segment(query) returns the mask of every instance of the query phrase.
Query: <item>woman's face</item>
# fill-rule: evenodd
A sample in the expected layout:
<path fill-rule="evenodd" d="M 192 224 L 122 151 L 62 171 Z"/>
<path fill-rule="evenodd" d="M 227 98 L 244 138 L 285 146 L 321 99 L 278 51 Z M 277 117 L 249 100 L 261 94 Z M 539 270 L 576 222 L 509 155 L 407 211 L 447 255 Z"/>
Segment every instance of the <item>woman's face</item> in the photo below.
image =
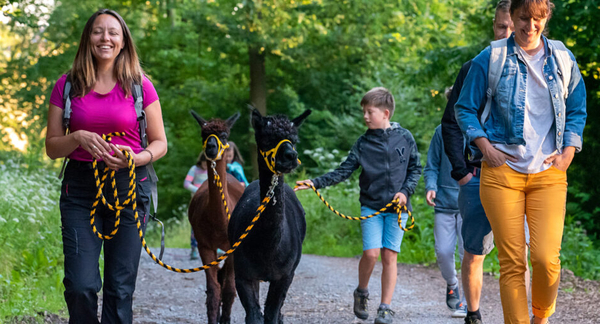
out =
<path fill-rule="evenodd" d="M 512 19 L 514 26 L 515 39 L 522 48 L 531 48 L 539 45 L 539 42 L 547 21 L 547 16 L 543 18 L 536 17 L 532 17 L 531 14 L 524 10 L 524 7 L 520 7 L 512 13 Z"/>
<path fill-rule="evenodd" d="M 91 37 L 90 35 L 92 49 L 91 50 L 95 59 L 99 61 L 114 61 L 117 56 L 124 47 L 123 38 L 123 33 L 122 28 L 118 20 L 114 17 L 108 14 L 101 14 L 95 19 L 92 30 Z"/>

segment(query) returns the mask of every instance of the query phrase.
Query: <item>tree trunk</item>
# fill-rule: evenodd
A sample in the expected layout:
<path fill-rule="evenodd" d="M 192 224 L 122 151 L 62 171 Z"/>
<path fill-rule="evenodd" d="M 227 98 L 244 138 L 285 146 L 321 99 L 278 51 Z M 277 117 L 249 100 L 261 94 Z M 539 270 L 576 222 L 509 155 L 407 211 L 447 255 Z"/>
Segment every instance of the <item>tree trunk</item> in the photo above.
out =
<path fill-rule="evenodd" d="M 265 57 L 264 50 L 262 52 L 258 46 L 249 46 L 248 50 L 249 54 L 250 76 L 250 100 L 252 105 L 258 109 L 260 113 L 264 116 L 267 114 L 266 103 L 266 95 L 267 91 L 266 86 Z M 251 144 L 250 153 L 251 151 L 251 159 L 253 168 L 252 175 L 253 179 L 258 179 L 258 174 L 257 153 L 256 144 Z"/>

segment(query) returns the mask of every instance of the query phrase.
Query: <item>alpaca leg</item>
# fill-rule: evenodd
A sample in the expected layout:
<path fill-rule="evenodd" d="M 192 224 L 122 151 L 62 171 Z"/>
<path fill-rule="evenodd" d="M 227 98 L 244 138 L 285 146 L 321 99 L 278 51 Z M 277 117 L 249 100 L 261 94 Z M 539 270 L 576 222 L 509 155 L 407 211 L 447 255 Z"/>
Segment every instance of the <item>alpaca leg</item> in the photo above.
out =
<path fill-rule="evenodd" d="M 269 290 L 265 304 L 265 324 L 278 324 L 283 323 L 283 316 L 281 313 L 281 308 L 284 302 L 289 288 L 293 280 L 293 273 L 291 276 L 283 278 L 277 281 L 271 281 L 270 283 Z"/>
<path fill-rule="evenodd" d="M 235 298 L 236 292 L 234 271 L 233 260 L 233 256 L 231 255 L 225 261 L 223 268 L 219 271 L 220 281 L 222 289 L 221 293 L 222 299 L 222 315 L 220 319 L 220 324 L 229 324 L 232 306 Z"/>
<path fill-rule="evenodd" d="M 221 296 L 221 286 L 218 281 L 217 274 L 218 268 L 214 267 L 205 270 L 206 279 L 207 283 L 206 297 L 206 301 L 208 321 L 209 324 L 215 324 L 218 322 L 219 312 L 219 307 Z M 216 259 L 216 252 L 210 249 L 202 248 L 200 250 L 200 254 L 203 264 L 208 264 Z"/>
<path fill-rule="evenodd" d="M 245 322 L 247 324 L 263 324 L 264 322 L 263 316 L 261 312 L 259 301 L 259 280 L 247 280 L 241 279 L 236 276 L 235 279 L 235 283 L 240 300 L 244 308 L 246 313 Z"/>

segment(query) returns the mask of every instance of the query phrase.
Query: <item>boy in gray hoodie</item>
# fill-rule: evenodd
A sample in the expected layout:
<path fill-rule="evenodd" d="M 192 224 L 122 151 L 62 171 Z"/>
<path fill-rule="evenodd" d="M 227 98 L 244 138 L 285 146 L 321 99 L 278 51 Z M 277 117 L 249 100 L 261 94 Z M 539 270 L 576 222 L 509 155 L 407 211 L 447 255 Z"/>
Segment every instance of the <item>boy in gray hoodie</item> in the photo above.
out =
<path fill-rule="evenodd" d="M 302 183 L 313 184 L 317 189 L 333 185 L 345 180 L 358 168 L 363 167 L 359 179 L 361 211 L 362 216 L 373 214 L 394 199 L 398 199 L 400 206 L 406 206 L 411 211 L 410 200 L 421 174 L 420 156 L 413 135 L 397 123 L 389 122 L 394 112 L 395 104 L 393 96 L 387 89 L 379 87 L 371 90 L 361 100 L 364 119 L 368 129 L 355 143 L 345 161 L 335 170 L 311 180 L 298 181 L 298 190 L 311 188 Z M 354 294 L 354 314 L 361 319 L 367 319 L 369 315 L 367 308 L 369 280 L 380 252 L 383 266 L 381 302 L 377 312 L 376 324 L 392 323 L 392 313 L 390 306 L 397 278 L 397 257 L 404 232 L 400 228 L 397 221 L 398 215 L 392 211 L 362 221 L 363 253 L 359 265 L 359 282 Z M 403 213 L 403 227 L 409 215 Z"/>

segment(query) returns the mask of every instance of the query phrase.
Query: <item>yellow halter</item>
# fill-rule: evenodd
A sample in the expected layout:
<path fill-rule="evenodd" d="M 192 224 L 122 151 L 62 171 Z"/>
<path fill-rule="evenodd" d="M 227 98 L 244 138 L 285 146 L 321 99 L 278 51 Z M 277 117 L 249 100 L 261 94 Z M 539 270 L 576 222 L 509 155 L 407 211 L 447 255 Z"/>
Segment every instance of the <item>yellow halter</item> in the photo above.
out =
<path fill-rule="evenodd" d="M 206 158 L 210 161 L 216 161 L 221 159 L 224 152 L 228 147 L 229 149 L 229 144 L 227 144 L 223 145 L 223 144 L 219 138 L 219 137 L 213 134 L 210 134 L 206 139 L 203 144 L 203 151 Z M 218 148 L 218 152 L 217 156 L 213 159 L 209 158 L 206 154 L 206 148 L 208 140 L 212 137 L 214 137 L 217 141 Z"/>
<path fill-rule="evenodd" d="M 271 172 L 275 174 L 279 174 L 279 172 L 275 171 L 275 165 L 276 161 L 275 158 L 277 154 L 278 150 L 283 143 L 288 142 L 292 144 L 292 148 L 295 152 L 295 149 L 291 141 L 287 139 L 284 139 L 278 143 L 276 147 L 272 149 L 265 152 L 264 153 L 261 149 L 259 151 L 264 159 L 267 166 Z M 300 163 L 301 165 L 301 160 L 297 159 L 299 165 Z"/>

